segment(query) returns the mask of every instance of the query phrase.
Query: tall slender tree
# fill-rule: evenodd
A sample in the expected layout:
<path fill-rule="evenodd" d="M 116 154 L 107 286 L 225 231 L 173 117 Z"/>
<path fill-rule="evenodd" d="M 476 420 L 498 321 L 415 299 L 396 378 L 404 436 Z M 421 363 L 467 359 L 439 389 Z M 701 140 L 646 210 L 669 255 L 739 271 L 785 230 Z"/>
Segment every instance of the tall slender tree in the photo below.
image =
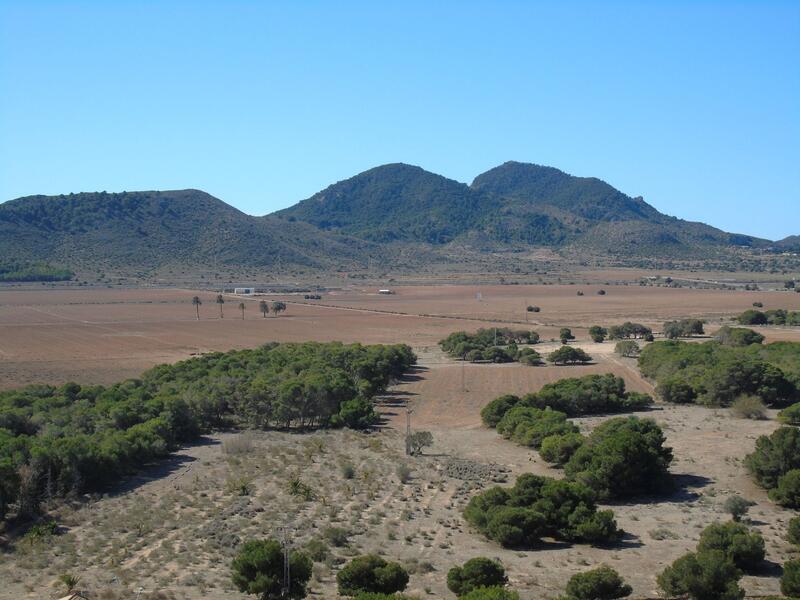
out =
<path fill-rule="evenodd" d="M 200 300 L 199 296 L 194 296 L 192 300 L 192 304 L 195 306 L 196 310 L 196 315 L 198 321 L 200 319 L 199 312 L 199 308 L 202 303 L 201 298 Z"/>
<path fill-rule="evenodd" d="M 244 302 L 240 302 L 239 307 L 239 308 L 241 311 L 242 316 L 242 320 L 244 320 L 245 316 L 245 310 L 246 306 Z"/>
<path fill-rule="evenodd" d="M 259 308 L 262 313 L 263 317 L 266 318 L 267 314 L 269 311 L 269 306 L 267 302 L 263 300 L 259 302 Z"/>
<path fill-rule="evenodd" d="M 223 296 L 222 294 L 218 294 L 216 298 L 216 303 L 218 304 L 220 312 L 220 318 L 224 318 L 223 306 L 225 301 Z"/>

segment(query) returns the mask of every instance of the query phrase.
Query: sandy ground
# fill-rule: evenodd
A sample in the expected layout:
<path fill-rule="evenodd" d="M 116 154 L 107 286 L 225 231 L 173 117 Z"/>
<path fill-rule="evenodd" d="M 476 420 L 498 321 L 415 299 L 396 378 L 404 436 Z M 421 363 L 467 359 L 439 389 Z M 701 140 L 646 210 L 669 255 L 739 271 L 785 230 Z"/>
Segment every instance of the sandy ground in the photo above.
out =
<path fill-rule="evenodd" d="M 258 300 L 227 296 L 222 320 L 212 293 L 178 289 L 86 289 L 0 290 L 0 389 L 31 383 L 59 383 L 70 380 L 88 383 L 109 383 L 133 376 L 156 364 L 184 359 L 197 353 L 252 347 L 271 341 L 337 340 L 368 343 L 408 343 L 416 348 L 431 347 L 453 330 L 514 324 L 537 330 L 545 340 L 556 336 L 560 326 L 571 326 L 577 336 L 586 338 L 585 329 L 594 324 L 608 325 L 628 320 L 639 321 L 659 329 L 664 320 L 689 316 L 709 319 L 709 329 L 761 300 L 766 308 L 800 309 L 800 294 L 784 292 L 738 292 L 715 290 L 653 288 L 635 285 L 605 286 L 606 296 L 597 295 L 598 286 L 545 285 L 527 286 L 441 286 L 397 287 L 395 296 L 378 295 L 375 288 L 355 288 L 327 293 L 320 302 L 306 302 L 297 296 L 267 296 L 266 300 L 282 299 L 289 302 L 288 310 L 278 317 L 263 318 L 258 309 Z M 800 339 L 800 328 L 764 328 L 768 339 Z M 197 321 L 191 299 L 196 293 L 202 300 L 201 319 Z M 541 306 L 541 313 L 528 313 L 524 308 L 530 304 Z M 244 319 L 237 307 L 240 302 L 246 303 Z M 579 288 L 586 295 L 576 296 Z"/>

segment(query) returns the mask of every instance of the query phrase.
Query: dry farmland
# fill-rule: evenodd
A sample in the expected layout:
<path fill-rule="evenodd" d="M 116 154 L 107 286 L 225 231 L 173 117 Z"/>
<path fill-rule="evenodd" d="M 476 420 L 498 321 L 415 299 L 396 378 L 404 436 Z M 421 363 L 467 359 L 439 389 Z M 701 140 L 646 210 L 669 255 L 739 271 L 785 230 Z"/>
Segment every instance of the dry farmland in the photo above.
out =
<path fill-rule="evenodd" d="M 264 432 L 214 434 L 106 495 L 75 500 L 52 509 L 65 530 L 47 546 L 17 543 L 0 561 L 1 598 L 57 598 L 56 577 L 72 571 L 101 598 L 121 598 L 142 586 L 148 595 L 160 589 L 173 598 L 243 598 L 230 583 L 229 560 L 239 540 L 271 535 L 279 524 L 292 527 L 294 544 L 314 548 L 317 557 L 311 587 L 313 598 L 335 598 L 335 574 L 339 564 L 357 554 L 374 551 L 404 563 L 412 574 L 408 591 L 421 597 L 452 598 L 445 585 L 447 569 L 474 556 L 499 557 L 523 600 L 554 598 L 562 592 L 569 575 L 603 563 L 615 568 L 634 586 L 634 597 L 656 597 L 655 575 L 677 557 L 694 547 L 701 529 L 721 516 L 721 505 L 734 491 L 756 503 L 748 513 L 768 544 L 765 572 L 742 580 L 750 595 L 778 593 L 778 568 L 792 553 L 784 539 L 791 511 L 777 507 L 749 478 L 740 462 L 759 436 L 777 427 L 773 412 L 765 421 L 735 419 L 725 410 L 659 404 L 647 414 L 662 425 L 676 457 L 671 469 L 681 486 L 671 497 L 611 505 L 628 537 L 613 549 L 555 543 L 524 551 L 506 550 L 469 530 L 460 513 L 474 491 L 528 472 L 560 476 L 534 452 L 511 443 L 480 425 L 479 409 L 501 393 L 526 393 L 563 377 L 610 372 L 624 377 L 630 389 L 652 393 L 651 384 L 640 376 L 633 361 L 612 355 L 613 345 L 586 342 L 585 328 L 631 320 L 658 326 L 666 319 L 693 316 L 721 323 L 760 300 L 766 308 L 800 309 L 800 294 L 605 286 L 606 296 L 596 295 L 599 286 L 464 286 L 398 287 L 394 296 L 378 296 L 373 289 L 349 289 L 326 294 L 317 305 L 289 295 L 285 314 L 262 318 L 256 299 L 248 299 L 243 321 L 236 297 L 227 296 L 222 320 L 212 294 L 202 293 L 201 320 L 196 320 L 189 289 L 0 291 L 0 382 L 6 388 L 30 382 L 108 382 L 135 375 L 153 364 L 187 358 L 194 353 L 256 346 L 266 341 L 330 340 L 410 343 L 421 357 L 419 366 L 380 400 L 385 423 L 379 432 L 328 431 L 305 435 Z M 547 340 L 569 325 L 596 362 L 586 366 L 461 365 L 442 354 L 435 343 L 452 330 L 526 321 Z M 406 402 L 413 408 L 412 426 L 433 432 L 435 443 L 421 458 L 405 458 L 402 437 Z M 762 328 L 770 339 L 800 340 L 797 329 Z M 307 495 L 291 495 L 288 482 L 296 477 L 310 487 Z M 586 432 L 603 420 L 597 417 L 575 420 Z M 541 306 L 541 313 L 525 313 L 528 303 Z M 542 352 L 558 345 L 545 341 Z"/>

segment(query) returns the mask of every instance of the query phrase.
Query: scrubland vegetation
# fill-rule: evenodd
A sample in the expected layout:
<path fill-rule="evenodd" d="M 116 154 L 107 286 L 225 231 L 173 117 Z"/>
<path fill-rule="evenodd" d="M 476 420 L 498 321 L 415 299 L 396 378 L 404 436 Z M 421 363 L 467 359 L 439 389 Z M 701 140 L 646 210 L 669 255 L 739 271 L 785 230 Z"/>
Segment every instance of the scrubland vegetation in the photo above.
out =
<path fill-rule="evenodd" d="M 494 328 L 492 329 L 479 329 L 476 333 L 472 334 L 462 331 L 454 332 L 439 342 L 440 347 L 452 357 L 472 362 L 483 361 L 498 363 L 511 362 L 517 361 L 524 364 L 533 365 L 542 364 L 540 355 L 532 348 L 518 348 L 522 344 L 529 345 L 536 344 L 541 340 L 538 332 L 525 330 L 514 330 L 507 328 Z"/>

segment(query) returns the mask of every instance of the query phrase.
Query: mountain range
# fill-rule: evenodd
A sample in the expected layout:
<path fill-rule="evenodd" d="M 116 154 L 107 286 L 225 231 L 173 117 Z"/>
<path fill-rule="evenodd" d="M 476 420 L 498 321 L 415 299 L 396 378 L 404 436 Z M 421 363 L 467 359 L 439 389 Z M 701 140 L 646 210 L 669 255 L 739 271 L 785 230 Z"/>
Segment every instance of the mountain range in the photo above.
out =
<path fill-rule="evenodd" d="M 793 249 L 800 240 L 796 235 L 776 243 L 746 235 L 728 233 L 705 224 L 685 221 L 662 214 L 639 197 L 630 197 L 600 179 L 573 176 L 551 167 L 509 161 L 476 177 L 470 186 L 427 171 L 419 167 L 399 163 L 380 166 L 334 184 L 291 207 L 266 216 L 250 216 L 200 190 L 80 193 L 56 196 L 28 196 L 0 204 L 0 254 L 8 261 L 47 261 L 86 271 L 109 269 L 131 272 L 200 267 L 226 268 L 338 270 L 354 271 L 378 264 L 385 270 L 468 261 L 488 254 L 521 253 L 543 248 L 567 257 L 589 256 L 596 260 L 635 260 L 639 259 L 696 260 L 730 257 L 743 250 Z"/>

